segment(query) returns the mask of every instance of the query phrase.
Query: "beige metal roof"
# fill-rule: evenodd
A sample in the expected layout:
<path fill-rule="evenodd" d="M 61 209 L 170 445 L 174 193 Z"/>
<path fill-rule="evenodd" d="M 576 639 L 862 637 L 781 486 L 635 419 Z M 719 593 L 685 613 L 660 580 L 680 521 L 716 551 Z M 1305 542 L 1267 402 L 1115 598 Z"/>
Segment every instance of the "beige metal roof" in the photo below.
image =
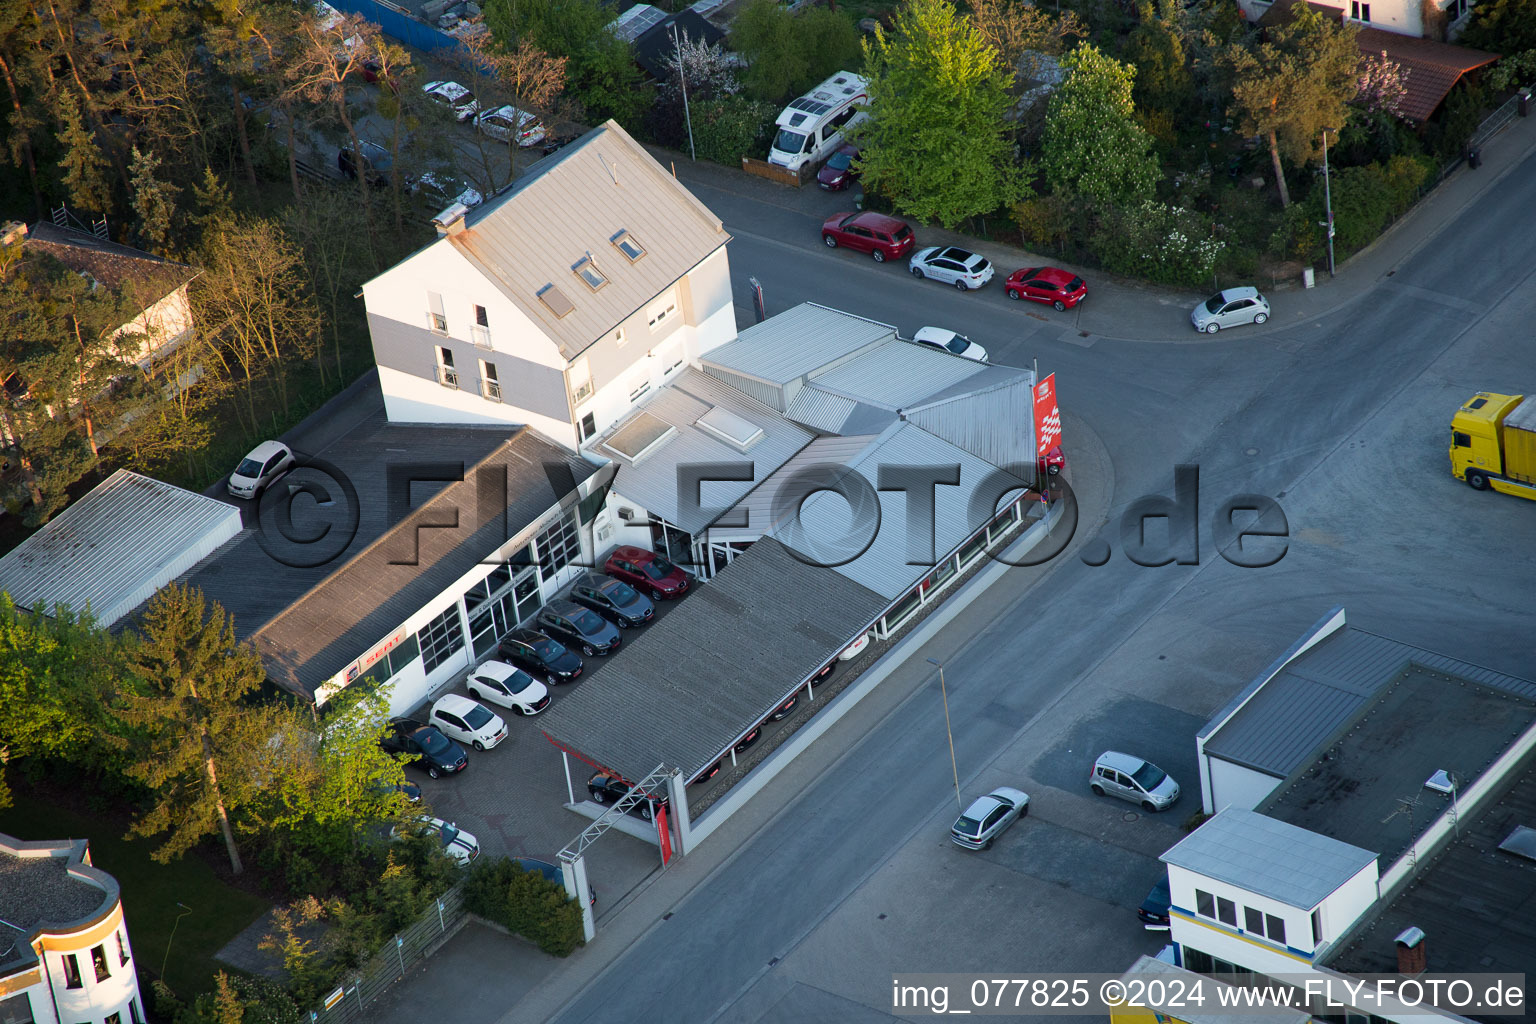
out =
<path fill-rule="evenodd" d="M 616 123 L 610 120 L 520 178 L 513 188 L 466 215 L 464 229 L 445 237 L 555 342 L 569 360 L 662 293 L 730 239 L 719 220 Z M 552 283 L 574 308 L 558 316 L 537 294 Z M 588 257 L 606 282 L 595 289 L 572 268 Z M 633 261 L 613 243 L 621 233 L 644 249 L 644 255 Z"/>

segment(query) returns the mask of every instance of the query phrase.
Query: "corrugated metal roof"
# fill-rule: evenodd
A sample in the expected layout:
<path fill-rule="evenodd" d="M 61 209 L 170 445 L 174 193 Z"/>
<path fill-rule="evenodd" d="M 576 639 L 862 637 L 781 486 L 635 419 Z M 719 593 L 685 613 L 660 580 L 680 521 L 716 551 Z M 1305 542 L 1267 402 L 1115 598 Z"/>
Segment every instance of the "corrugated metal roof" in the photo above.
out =
<path fill-rule="evenodd" d="M 110 626 L 241 530 L 241 514 L 236 506 L 124 470 L 117 471 L 0 559 L 0 586 L 19 607 L 49 613 L 59 604 L 81 613 L 88 607 L 99 624 Z"/>
<path fill-rule="evenodd" d="M 686 599 L 684 606 L 647 629 L 614 655 L 605 670 L 578 685 L 538 721 L 547 736 L 634 780 L 642 777 L 662 762 L 692 778 L 719 758 L 807 677 L 847 645 L 887 605 L 885 599 L 831 571 L 807 566 L 771 538 L 759 541 Z"/>
<path fill-rule="evenodd" d="M 852 399 L 810 386 L 800 388 L 785 413 L 786 417 L 813 429 L 828 433 L 842 433 L 842 428 L 859 404 Z M 888 414 L 893 420 L 895 414 Z"/>
<path fill-rule="evenodd" d="M 884 340 L 893 339 L 896 332 L 893 326 L 812 303 L 803 303 L 740 332 L 737 339 L 711 350 L 702 360 L 706 369 L 716 367 L 750 376 L 781 386 L 834 364 Z"/>
<path fill-rule="evenodd" d="M 1303 910 L 1310 910 L 1377 858 L 1377 854 L 1247 810 L 1230 808 L 1214 816 L 1159 858 L 1164 862 Z"/>
<path fill-rule="evenodd" d="M 1311 760 L 1317 751 L 1388 684 L 1413 665 L 1491 686 L 1527 700 L 1536 700 L 1536 684 L 1347 626 L 1335 632 L 1287 665 L 1264 685 L 1206 741 L 1204 749 L 1209 754 L 1284 779 Z"/>
<path fill-rule="evenodd" d="M 935 559 L 956 547 L 995 514 L 992 510 L 1007 489 L 988 494 L 981 490 L 984 483 L 1003 481 L 1018 489 L 1027 485 L 975 456 L 910 424 L 895 425 L 847 466 L 866 480 L 878 503 L 878 519 L 873 505 L 851 509 L 842 497 L 823 492 L 804 500 L 799 517 L 777 526 L 772 535 L 810 560 L 833 566 L 838 573 L 891 600 L 902 595 L 932 570 L 932 561 L 926 561 L 931 538 L 909 536 L 905 492 L 878 490 L 881 466 L 959 467 L 959 484 L 934 486 L 935 521 L 930 546 Z M 971 508 L 974 499 L 983 507 Z"/>
<path fill-rule="evenodd" d="M 712 377 L 689 368 L 674 383 L 662 388 L 644 405 L 641 413 L 674 427 L 677 434 L 646 451 L 637 463 L 609 447 L 604 441 L 624 429 L 629 420 L 620 421 L 591 446 L 602 455 L 612 457 L 621 466 L 613 490 L 688 533 L 697 533 L 719 517 L 720 511 L 731 506 L 813 440 L 812 434 L 765 406 Z M 703 483 L 698 507 L 683 508 L 677 476 L 678 466 L 714 462 L 752 462 L 754 481 Z M 695 423 L 713 408 L 722 408 L 763 430 L 762 436 L 743 450 Z"/>
<path fill-rule="evenodd" d="M 866 351 L 824 372 L 817 373 L 811 380 L 818 388 L 869 404 L 899 409 L 925 401 L 931 395 L 984 372 L 986 364 L 946 354 L 915 343 L 891 342 L 871 351 Z"/>
<path fill-rule="evenodd" d="M 771 531 L 774 525 L 773 504 L 784 483 L 809 466 L 844 466 L 876 440 L 877 435 L 823 437 L 815 439 L 775 473 L 757 486 L 723 518 L 735 522 L 745 515 L 747 525 L 743 527 L 710 527 L 709 538 L 716 541 L 753 540 Z"/>
<path fill-rule="evenodd" d="M 1036 460 L 1033 408 L 1033 375 L 1031 371 L 995 366 L 976 376 L 961 381 L 917 407 L 904 410 L 904 418 L 929 432 L 995 465 L 1032 467 Z"/>
<path fill-rule="evenodd" d="M 568 360 L 662 293 L 730 239 L 719 220 L 611 119 L 519 179 L 510 190 L 466 214 L 464 228 L 437 241 L 455 247 L 555 342 Z M 569 315 L 558 316 L 537 299 L 538 290 L 552 281 L 576 307 Z M 595 292 L 572 271 L 572 265 L 589 253 L 608 282 Z M 644 247 L 646 255 L 631 264 L 610 242 L 623 229 Z"/>

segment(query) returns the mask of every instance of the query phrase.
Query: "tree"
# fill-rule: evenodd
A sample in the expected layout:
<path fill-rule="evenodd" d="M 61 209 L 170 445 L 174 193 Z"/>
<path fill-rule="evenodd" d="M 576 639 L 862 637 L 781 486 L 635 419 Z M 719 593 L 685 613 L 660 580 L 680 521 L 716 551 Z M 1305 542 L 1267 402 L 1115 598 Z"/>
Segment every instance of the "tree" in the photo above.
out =
<path fill-rule="evenodd" d="M 1014 163 L 1006 116 L 1009 105 L 1008 78 L 998 65 L 995 52 L 947 0 L 913 0 L 897 18 L 890 39 L 881 29 L 865 47 L 870 116 L 851 131 L 862 147 L 860 159 L 865 187 L 887 195 L 901 211 L 951 227 L 967 217 L 987 213 L 1026 197 L 1028 188 L 1021 170 Z"/>
<path fill-rule="evenodd" d="M 1124 204 L 1151 196 L 1158 174 L 1150 136 L 1134 120 L 1133 88 L 1136 70 L 1104 54 L 1085 42 L 1066 55 L 1060 62 L 1069 75 L 1052 96 L 1042 147 L 1044 175 L 1055 193 L 1079 195 L 1101 204 Z"/>
<path fill-rule="evenodd" d="M 557 99 L 564 90 L 570 58 L 551 56 L 525 39 L 508 50 L 478 38 L 461 43 L 454 62 L 465 82 L 477 98 L 484 112 L 508 103 L 542 118 L 548 131 L 553 131 L 557 114 Z M 514 133 L 505 140 L 496 140 L 482 132 L 473 135 L 480 159 L 476 177 L 482 192 L 491 194 L 517 178 L 520 146 Z"/>
<path fill-rule="evenodd" d="M 73 93 L 66 89 L 61 91 L 57 103 L 63 126 L 61 137 L 65 152 L 58 165 L 65 171 L 62 182 L 72 201 L 88 210 L 99 213 L 111 212 L 112 206 L 111 187 L 104 172 L 110 163 L 97 145 L 95 133 L 86 126 L 85 117 Z"/>
<path fill-rule="evenodd" d="M 1127 41 L 1126 61 L 1136 69 L 1133 97 L 1139 107 L 1165 111 L 1175 118 L 1196 106 L 1195 82 L 1189 68 L 1180 23 L 1185 15 L 1180 0 L 1158 0 L 1155 6 L 1152 0 L 1142 0 L 1140 7 L 1141 21 Z"/>
<path fill-rule="evenodd" d="M 854 68 L 861 55 L 858 31 L 847 14 L 817 7 L 797 15 L 774 0 L 751 0 L 732 21 L 731 46 L 748 62 L 741 81 L 752 98 L 778 103 L 817 84 L 839 70 Z"/>
<path fill-rule="evenodd" d="M 174 186 L 157 178 L 155 173 L 161 163 L 151 152 L 142 152 L 135 145 L 132 150 L 131 172 L 133 188 L 133 207 L 137 217 L 138 232 L 146 244 L 161 253 L 167 252 L 173 244 L 173 218 L 176 213 L 176 191 Z"/>
<path fill-rule="evenodd" d="M 1461 45 L 1508 55 L 1536 49 L 1536 0 L 1480 0 L 1472 8 L 1470 17 L 1457 42 Z"/>
<path fill-rule="evenodd" d="M 549 56 L 569 58 L 565 69 L 567 89 L 585 110 L 585 117 L 594 122 L 610 118 L 633 125 L 648 99 L 630 45 L 606 29 L 613 16 L 613 10 L 601 0 L 489 0 L 483 7 L 495 40 L 504 52 L 514 52 L 524 41 Z"/>
<path fill-rule="evenodd" d="M 125 645 L 125 657 L 134 685 L 124 687 L 116 713 L 138 736 L 128 773 L 147 787 L 152 804 L 131 827 L 129 836 L 169 835 L 152 857 L 165 864 L 217 830 L 222 834 L 234 873 L 243 871 L 230 816 L 251 799 L 258 780 L 249 769 L 254 755 L 265 749 L 271 737 L 272 714 L 246 702 L 265 679 L 260 659 L 251 645 L 237 642 L 231 618 L 217 602 L 209 609 L 200 590 L 173 583 L 152 597 L 139 630 Z"/>
<path fill-rule="evenodd" d="M 361 82 L 364 64 L 377 52 L 380 31 L 378 26 L 357 15 L 340 18 L 329 24 L 322 23 L 318 14 L 299 21 L 297 43 L 286 69 L 289 85 L 285 91 L 287 102 L 300 101 L 317 104 L 329 109 L 344 132 L 353 158 L 360 201 L 366 214 L 371 208 L 373 182 L 364 170 L 366 164 L 361 153 L 361 139 L 349 110 L 348 93 L 351 86 Z M 390 184 L 398 194 L 398 167 L 391 167 Z"/>
<path fill-rule="evenodd" d="M 1025 58 L 1027 54 L 1038 53 L 1056 57 L 1067 49 L 1069 40 L 1085 38 L 1088 30 L 1075 12 L 1050 14 L 1037 7 L 1009 0 L 972 0 L 970 22 L 997 54 L 1002 65 L 1009 74 L 1032 80 L 1038 71 L 1035 60 Z"/>
<path fill-rule="evenodd" d="M 1255 43 L 1240 42 L 1229 45 L 1217 59 L 1230 75 L 1232 108 L 1240 118 L 1244 134 L 1262 136 L 1268 143 L 1281 206 L 1289 207 L 1290 199 L 1281 159 L 1304 166 L 1321 158 L 1321 131 L 1342 129 L 1358 86 L 1359 54 L 1354 41 L 1359 28 L 1352 24 L 1334 24 L 1308 4 L 1294 6 L 1291 21 L 1271 28 L 1263 39 Z"/>

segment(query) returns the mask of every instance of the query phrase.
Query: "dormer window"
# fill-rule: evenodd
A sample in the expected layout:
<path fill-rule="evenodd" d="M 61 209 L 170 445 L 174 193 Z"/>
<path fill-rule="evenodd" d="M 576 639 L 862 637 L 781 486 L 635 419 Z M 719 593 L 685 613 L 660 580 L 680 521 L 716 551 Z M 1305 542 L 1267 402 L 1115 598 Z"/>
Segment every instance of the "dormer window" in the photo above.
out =
<path fill-rule="evenodd" d="M 572 270 L 594 291 L 598 290 L 607 283 L 607 279 L 596 266 L 591 256 L 587 255 L 572 266 Z"/>
<path fill-rule="evenodd" d="M 646 249 L 626 230 L 620 231 L 611 238 L 612 243 L 632 264 L 645 255 Z"/>

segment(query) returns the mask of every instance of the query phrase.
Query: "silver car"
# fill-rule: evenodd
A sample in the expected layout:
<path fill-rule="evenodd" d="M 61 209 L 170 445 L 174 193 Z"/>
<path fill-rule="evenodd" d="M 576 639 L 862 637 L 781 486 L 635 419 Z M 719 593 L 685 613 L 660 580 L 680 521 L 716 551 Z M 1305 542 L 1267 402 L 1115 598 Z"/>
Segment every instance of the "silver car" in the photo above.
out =
<path fill-rule="evenodd" d="M 1090 776 L 1090 787 L 1093 793 L 1100 796 L 1111 795 L 1138 804 L 1148 812 L 1161 811 L 1175 803 L 1180 795 L 1180 788 L 1174 780 L 1154 764 L 1135 756 L 1108 750 L 1097 758 Z"/>
<path fill-rule="evenodd" d="M 533 146 L 545 140 L 546 133 L 537 116 L 510 105 L 505 105 L 480 114 L 475 119 L 476 126 L 485 135 L 505 142 L 512 141 L 514 134 L 518 145 L 522 147 Z"/>
<path fill-rule="evenodd" d="M 995 838 L 1019 818 L 1028 815 L 1029 796 L 1020 790 L 1009 787 L 998 787 L 988 794 L 974 801 L 957 820 L 951 830 L 951 839 L 955 844 L 967 849 L 977 850 L 989 848 Z"/>
<path fill-rule="evenodd" d="M 1192 324 L 1196 330 L 1215 335 L 1221 328 L 1249 324 L 1263 324 L 1269 318 L 1270 308 L 1267 299 L 1253 287 L 1240 287 L 1222 291 L 1196 306 L 1191 315 Z"/>
<path fill-rule="evenodd" d="M 985 257 L 957 247 L 927 247 L 916 252 L 909 260 L 909 268 L 912 274 L 919 279 L 928 278 L 953 285 L 962 291 L 980 288 L 991 280 L 994 272 L 990 263 Z"/>
<path fill-rule="evenodd" d="M 264 490 L 293 467 L 295 463 L 295 456 L 289 447 L 277 441 L 266 441 L 256 447 L 241 462 L 229 478 L 227 486 L 230 495 L 239 498 L 258 498 Z"/>

